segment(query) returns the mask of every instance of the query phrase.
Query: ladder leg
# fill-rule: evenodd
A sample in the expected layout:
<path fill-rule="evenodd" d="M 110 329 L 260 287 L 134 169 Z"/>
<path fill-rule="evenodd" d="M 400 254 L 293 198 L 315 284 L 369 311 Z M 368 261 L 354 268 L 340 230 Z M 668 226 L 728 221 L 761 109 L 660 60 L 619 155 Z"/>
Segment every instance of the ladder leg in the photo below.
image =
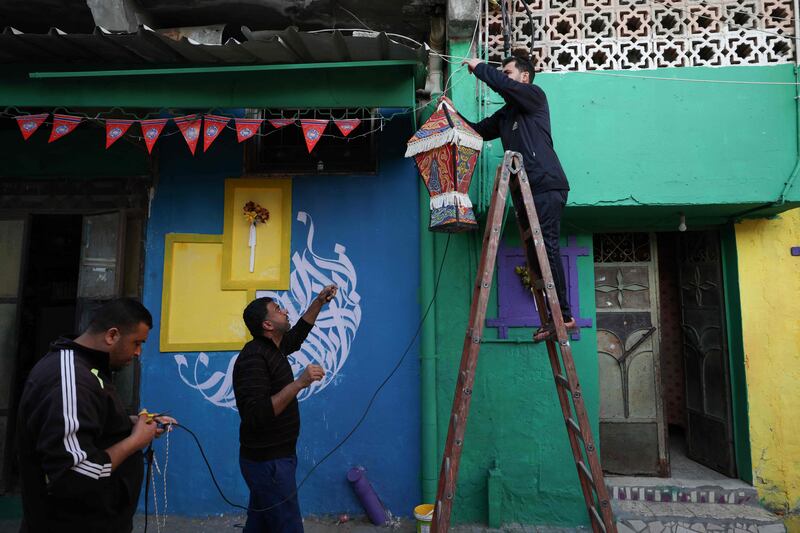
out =
<path fill-rule="evenodd" d="M 470 312 L 448 430 L 438 484 L 436 501 L 431 532 L 436 533 L 447 533 L 449 526 L 469 408 L 488 301 L 494 273 L 497 251 L 501 234 L 510 172 L 506 165 L 502 165 L 498 169 L 484 235 L 483 246 Z"/>
<path fill-rule="evenodd" d="M 616 527 L 573 360 L 568 336 L 563 320 L 529 184 L 525 173 L 521 155 L 507 151 L 502 164 L 498 168 L 484 236 L 483 247 L 470 312 L 438 485 L 432 528 L 433 533 L 443 533 L 448 531 L 459 466 L 485 317 L 495 264 L 507 194 L 510 189 L 526 255 L 528 272 L 534 288 L 533 292 L 542 323 L 552 320 L 555 325 L 559 351 L 553 339 L 546 342 L 548 354 L 581 488 L 593 530 L 599 533 L 616 533 Z"/>
<path fill-rule="evenodd" d="M 522 164 L 521 156 L 514 154 L 520 159 L 511 167 L 517 170 L 511 177 L 510 190 L 525 251 L 529 274 L 533 287 L 541 287 L 533 291 L 542 325 L 548 320 L 548 308 L 556 330 L 558 347 L 561 355 L 560 360 L 554 340 L 548 340 L 546 344 L 556 386 L 579 479 L 592 526 L 594 531 L 616 533 L 616 527 L 602 470 L 593 438 L 571 350 L 568 334 L 565 327 L 536 211 L 530 186 Z"/>

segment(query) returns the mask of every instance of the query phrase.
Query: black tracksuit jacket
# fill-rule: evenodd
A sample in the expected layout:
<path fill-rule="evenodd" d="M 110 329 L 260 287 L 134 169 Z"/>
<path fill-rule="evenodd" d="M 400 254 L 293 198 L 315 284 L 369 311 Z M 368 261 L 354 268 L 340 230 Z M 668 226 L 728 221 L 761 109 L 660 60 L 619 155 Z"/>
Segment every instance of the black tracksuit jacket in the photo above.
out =
<path fill-rule="evenodd" d="M 108 354 L 83 347 L 63 337 L 53 344 L 49 353 L 35 365 L 26 382 L 19 407 L 17 432 L 24 517 L 22 531 L 35 533 L 68 531 L 130 533 L 143 477 L 143 455 L 139 451 L 129 457 L 113 472 L 106 449 L 130 435 L 133 425 L 111 381 Z"/>
<path fill-rule="evenodd" d="M 477 78 L 483 81 L 503 98 L 505 105 L 492 115 L 477 123 L 469 123 L 486 141 L 500 137 L 505 150 L 511 150 L 522 154 L 526 173 L 529 177 L 534 195 L 555 190 L 569 190 L 568 181 L 554 148 L 551 133 L 549 108 L 545 92 L 534 84 L 516 82 L 484 62 L 476 66 L 474 73 Z"/>

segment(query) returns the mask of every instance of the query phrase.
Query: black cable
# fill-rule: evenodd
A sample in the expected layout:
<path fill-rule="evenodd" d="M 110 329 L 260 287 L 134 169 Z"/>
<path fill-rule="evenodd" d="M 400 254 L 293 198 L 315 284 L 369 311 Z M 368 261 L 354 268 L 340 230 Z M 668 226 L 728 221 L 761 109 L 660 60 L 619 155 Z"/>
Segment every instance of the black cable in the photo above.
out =
<path fill-rule="evenodd" d="M 144 533 L 147 533 L 148 519 L 148 496 L 152 473 L 152 465 L 154 453 L 151 443 L 145 453 L 145 460 L 147 464 L 145 480 L 144 509 L 145 520 L 144 525 Z"/>
<path fill-rule="evenodd" d="M 218 483 L 209 461 L 206 456 L 203 448 L 196 434 L 187 427 L 181 424 L 170 424 L 184 430 L 194 439 L 211 476 L 213 482 L 217 490 L 225 502 L 234 507 L 247 511 L 250 510 L 246 507 L 235 503 L 231 501 L 226 497 Z M 286 500 L 288 500 L 296 494 L 296 492 L 291 497 Z M 283 500 L 279 505 L 285 502 Z"/>
<path fill-rule="evenodd" d="M 448 234 L 442 258 L 434 287 L 433 295 L 408 346 L 390 373 L 377 388 L 370 399 L 361 417 L 347 435 L 312 467 L 297 486 L 292 494 L 278 503 L 262 509 L 253 509 L 234 503 L 225 496 L 214 474 L 212 467 L 196 434 L 184 425 L 178 424 L 172 424 L 190 434 L 195 441 L 210 474 L 214 485 L 224 501 L 233 507 L 250 512 L 266 512 L 279 506 L 294 498 L 313 472 L 349 440 L 366 418 L 376 398 L 382 389 L 399 369 L 408 353 L 413 346 L 436 299 L 445 261 L 449 247 L 451 234 Z M 145 501 L 145 526 L 147 518 L 147 505 Z"/>
<path fill-rule="evenodd" d="M 508 11 L 508 7 L 505 0 L 500 0 L 501 6 L 501 14 L 503 38 L 504 58 L 510 57 L 512 49 L 511 36 L 511 24 Z"/>

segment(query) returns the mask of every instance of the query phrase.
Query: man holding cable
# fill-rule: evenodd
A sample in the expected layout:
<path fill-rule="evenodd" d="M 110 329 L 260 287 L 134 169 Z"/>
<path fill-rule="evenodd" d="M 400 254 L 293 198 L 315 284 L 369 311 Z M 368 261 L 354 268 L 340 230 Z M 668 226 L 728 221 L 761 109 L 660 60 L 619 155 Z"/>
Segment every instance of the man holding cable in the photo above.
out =
<path fill-rule="evenodd" d="M 23 510 L 22 533 L 69 531 L 123 533 L 130 532 L 143 478 L 143 449 L 165 430 L 163 426 L 177 423 L 172 417 L 142 414 L 130 418 L 112 382 L 112 372 L 130 364 L 140 354 L 152 325 L 152 316 L 142 304 L 132 299 L 122 298 L 108 302 L 94 312 L 88 327 L 78 338 L 63 337 L 53 342 L 49 352 L 34 367 L 27 378 L 20 402 L 17 433 Z"/>

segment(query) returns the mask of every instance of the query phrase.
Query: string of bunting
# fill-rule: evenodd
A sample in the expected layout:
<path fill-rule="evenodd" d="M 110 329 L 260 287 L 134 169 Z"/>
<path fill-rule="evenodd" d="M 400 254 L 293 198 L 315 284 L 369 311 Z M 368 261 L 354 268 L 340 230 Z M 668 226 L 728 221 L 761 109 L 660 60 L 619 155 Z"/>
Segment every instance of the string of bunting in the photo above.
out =
<path fill-rule="evenodd" d="M 273 132 L 290 125 L 300 124 L 309 154 L 323 136 L 326 129 L 332 122 L 343 137 L 347 137 L 363 123 L 361 118 L 332 119 L 280 118 L 263 119 L 239 118 L 208 114 L 191 114 L 168 118 L 144 119 L 110 119 L 96 118 L 90 120 L 105 123 L 106 150 L 126 134 L 133 124 L 138 122 L 148 153 L 152 153 L 153 148 L 167 123 L 172 120 L 183 136 L 191 153 L 195 154 L 199 139 L 203 138 L 203 152 L 207 151 L 224 128 L 228 128 L 232 120 L 239 143 L 261 134 L 257 133 L 265 121 L 272 126 Z M 48 143 L 51 143 L 69 134 L 86 118 L 82 116 L 53 113 L 52 127 Z M 16 120 L 23 138 L 26 142 L 47 120 L 51 113 L 10 115 Z M 380 117 L 380 126 L 366 133 L 381 129 L 386 118 Z"/>

